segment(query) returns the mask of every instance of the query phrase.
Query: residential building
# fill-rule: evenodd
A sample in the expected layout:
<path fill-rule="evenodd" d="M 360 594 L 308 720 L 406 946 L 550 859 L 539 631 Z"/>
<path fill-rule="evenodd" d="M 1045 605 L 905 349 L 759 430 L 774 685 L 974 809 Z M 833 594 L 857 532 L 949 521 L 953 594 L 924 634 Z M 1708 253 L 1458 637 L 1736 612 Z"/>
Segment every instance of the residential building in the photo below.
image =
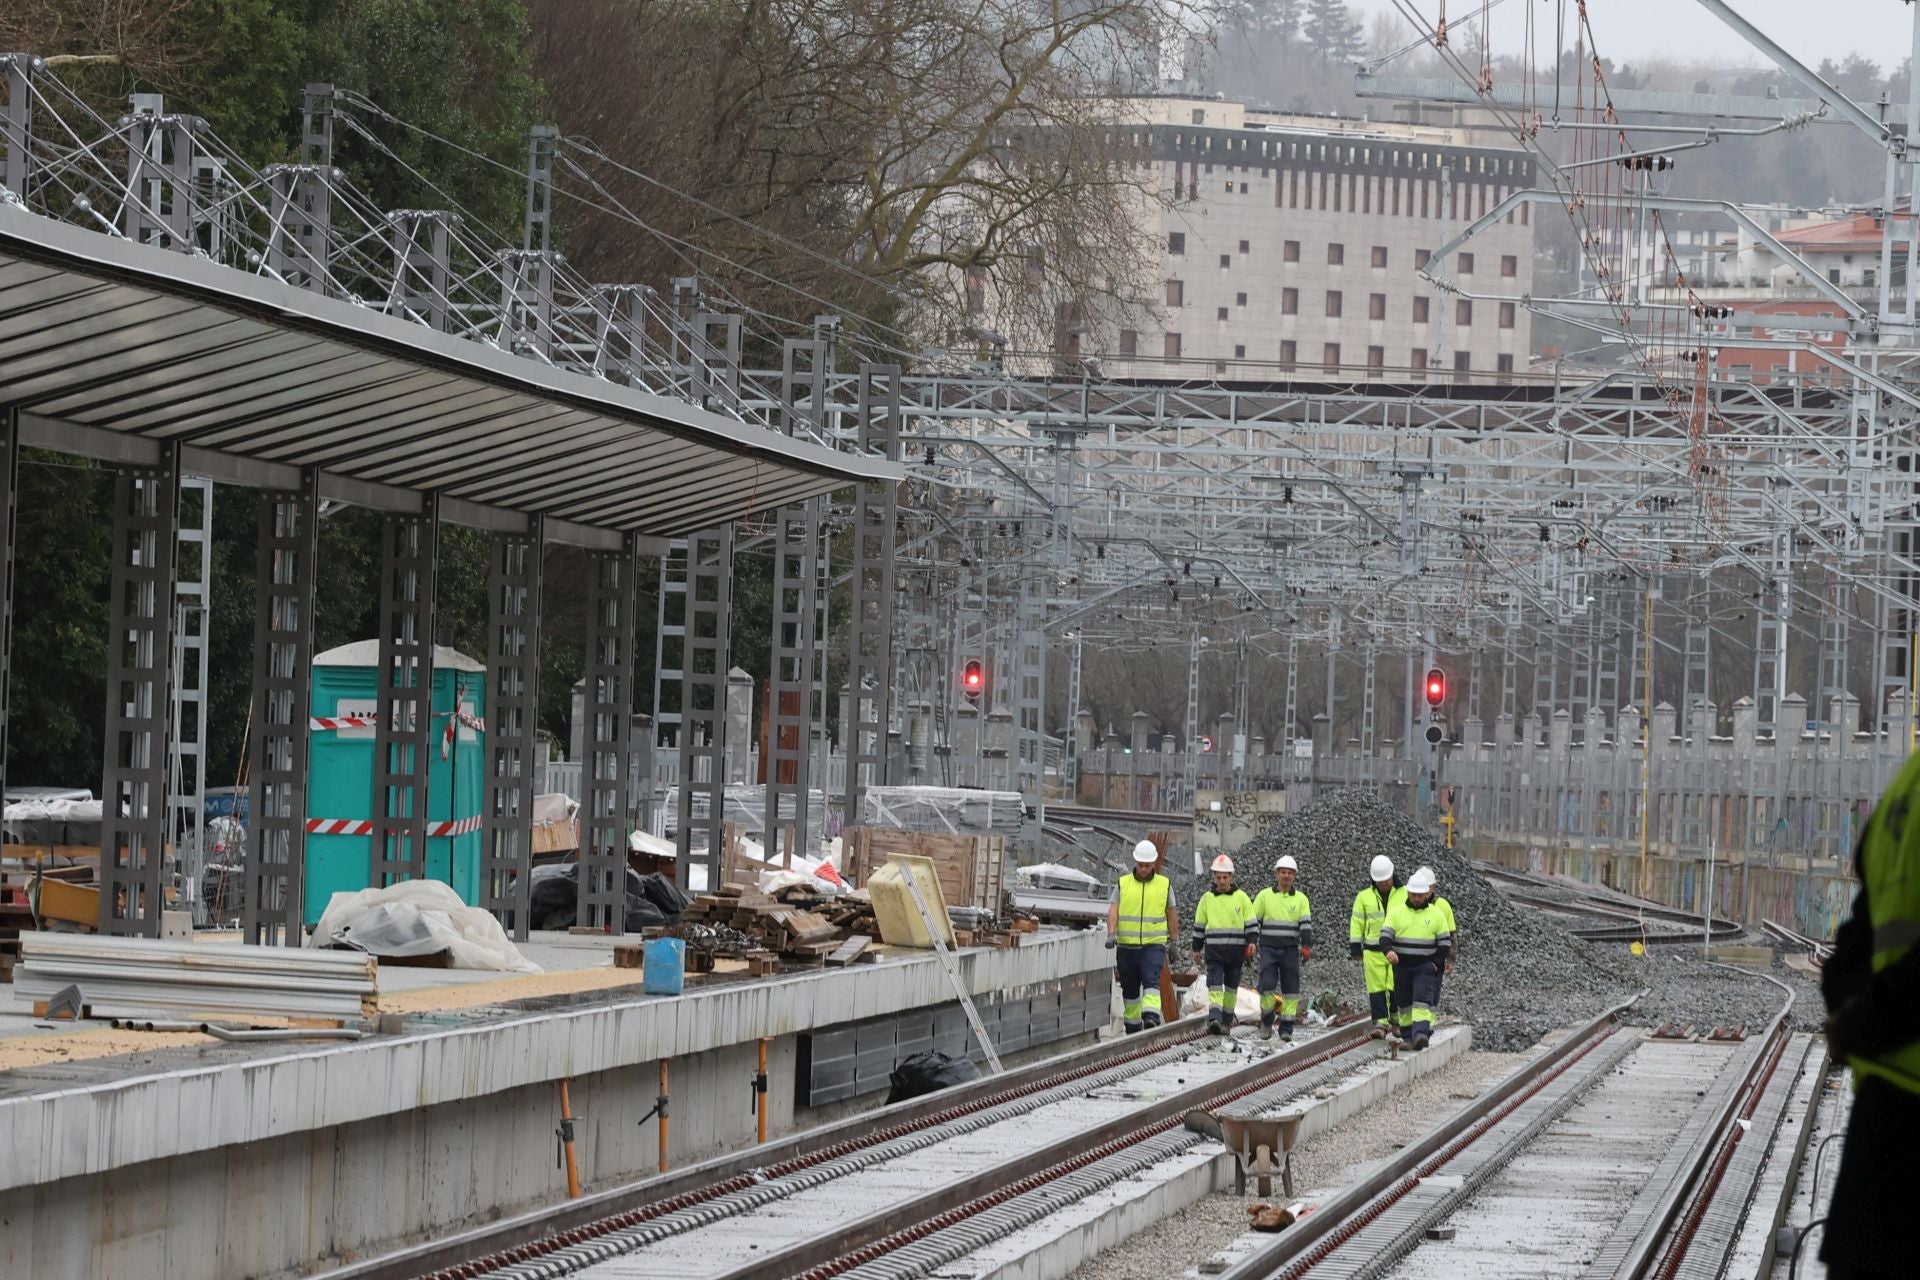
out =
<path fill-rule="evenodd" d="M 1531 207 L 1512 209 L 1461 250 L 1443 273 L 1458 292 L 1441 292 L 1418 275 L 1432 253 L 1513 192 L 1534 185 L 1534 160 L 1522 149 L 1460 145 L 1450 129 L 1283 114 L 1212 99 L 1162 96 L 1119 100 L 1129 145 L 1166 200 L 1145 208 L 1165 277 L 1150 313 L 1119 332 L 1089 335 L 1088 342 L 1107 376 L 1265 381 L 1291 377 L 1389 381 L 1508 381 L 1529 367 L 1531 324 L 1522 299 L 1531 289 L 1534 263 Z"/>

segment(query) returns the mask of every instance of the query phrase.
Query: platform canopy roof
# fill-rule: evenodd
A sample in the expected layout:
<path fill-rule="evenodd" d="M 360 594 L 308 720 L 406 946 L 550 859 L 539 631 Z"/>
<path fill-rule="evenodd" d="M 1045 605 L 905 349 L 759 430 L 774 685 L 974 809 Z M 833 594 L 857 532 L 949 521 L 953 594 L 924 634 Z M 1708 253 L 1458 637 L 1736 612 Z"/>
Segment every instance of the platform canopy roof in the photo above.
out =
<path fill-rule="evenodd" d="M 444 518 L 485 528 L 516 529 L 530 512 L 546 516 L 548 537 L 588 545 L 615 545 L 625 533 L 667 538 L 866 480 L 898 477 L 898 466 L 749 425 L 677 400 L 567 370 L 191 255 L 116 238 L 0 204 L 0 404 L 20 411 L 22 443 L 133 464 L 158 462 L 168 442 L 180 443 L 182 472 L 258 487 L 296 489 L 303 467 L 319 469 L 322 496 L 390 510 L 418 510 L 424 492 L 438 492 Z"/>

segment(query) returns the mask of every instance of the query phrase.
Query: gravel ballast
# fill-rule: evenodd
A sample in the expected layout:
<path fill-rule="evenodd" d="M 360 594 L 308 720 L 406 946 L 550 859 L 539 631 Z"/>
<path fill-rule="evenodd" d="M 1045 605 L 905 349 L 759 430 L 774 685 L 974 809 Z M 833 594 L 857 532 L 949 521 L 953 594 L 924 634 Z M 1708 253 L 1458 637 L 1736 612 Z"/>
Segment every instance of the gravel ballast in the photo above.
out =
<path fill-rule="evenodd" d="M 1365 1007 L 1365 984 L 1361 962 L 1348 957 L 1349 916 L 1354 895 L 1366 884 L 1370 859 L 1383 852 L 1393 860 L 1401 883 L 1421 864 L 1432 868 L 1455 911 L 1459 932 L 1455 970 L 1444 981 L 1440 1005 L 1442 1016 L 1474 1024 L 1476 1050 L 1507 1053 L 1531 1047 L 1548 1031 L 1576 1024 L 1646 987 L 1648 993 L 1628 1016 L 1636 1024 L 1689 1023 L 1701 1028 L 1739 1024 L 1758 1032 L 1778 1010 L 1785 995 L 1756 974 L 1737 973 L 1705 962 L 1692 947 L 1651 948 L 1638 958 L 1626 946 L 1577 939 L 1560 920 L 1515 904 L 1474 870 L 1469 860 L 1369 791 L 1349 789 L 1325 794 L 1277 822 L 1235 855 L 1239 885 L 1252 895 L 1271 882 L 1271 864 L 1284 853 L 1300 863 L 1299 886 L 1311 899 L 1318 943 L 1303 976 L 1303 993 L 1311 1002 L 1326 992 L 1349 1007 Z M 1825 1017 L 1816 987 L 1805 976 L 1776 964 L 1772 974 L 1795 985 L 1795 1024 L 1803 1029 L 1817 1029 Z M 1188 928 L 1206 880 L 1169 865 L 1168 870 Z"/>

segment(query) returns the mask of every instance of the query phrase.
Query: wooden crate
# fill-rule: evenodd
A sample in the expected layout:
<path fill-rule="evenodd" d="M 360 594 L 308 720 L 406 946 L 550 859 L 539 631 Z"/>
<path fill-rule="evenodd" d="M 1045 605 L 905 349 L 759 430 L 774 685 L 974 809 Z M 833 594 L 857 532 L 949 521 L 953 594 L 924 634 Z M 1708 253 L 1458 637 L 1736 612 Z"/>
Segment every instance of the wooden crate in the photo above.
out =
<path fill-rule="evenodd" d="M 1006 838 L 1001 836 L 965 836 L 907 831 L 880 827 L 853 827 L 843 831 L 843 849 L 847 850 L 842 874 L 854 887 L 864 887 L 871 873 L 884 866 L 889 853 L 903 853 L 927 858 L 933 862 L 948 906 L 973 906 L 999 911 L 1006 860 Z"/>

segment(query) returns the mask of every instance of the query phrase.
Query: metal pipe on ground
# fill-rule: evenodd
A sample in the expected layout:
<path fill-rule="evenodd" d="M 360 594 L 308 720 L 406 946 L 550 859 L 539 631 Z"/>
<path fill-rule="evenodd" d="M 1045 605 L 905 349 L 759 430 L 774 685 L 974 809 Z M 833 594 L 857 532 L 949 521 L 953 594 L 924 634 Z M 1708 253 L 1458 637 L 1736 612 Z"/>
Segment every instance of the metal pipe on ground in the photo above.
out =
<path fill-rule="evenodd" d="M 299 1027 L 277 1028 L 233 1028 L 210 1022 L 115 1019 L 109 1024 L 116 1029 L 156 1032 L 189 1032 L 206 1034 L 231 1043 L 277 1042 L 307 1039 L 324 1039 L 354 1041 L 364 1038 L 365 1032 L 356 1028 L 316 1028 Z"/>

